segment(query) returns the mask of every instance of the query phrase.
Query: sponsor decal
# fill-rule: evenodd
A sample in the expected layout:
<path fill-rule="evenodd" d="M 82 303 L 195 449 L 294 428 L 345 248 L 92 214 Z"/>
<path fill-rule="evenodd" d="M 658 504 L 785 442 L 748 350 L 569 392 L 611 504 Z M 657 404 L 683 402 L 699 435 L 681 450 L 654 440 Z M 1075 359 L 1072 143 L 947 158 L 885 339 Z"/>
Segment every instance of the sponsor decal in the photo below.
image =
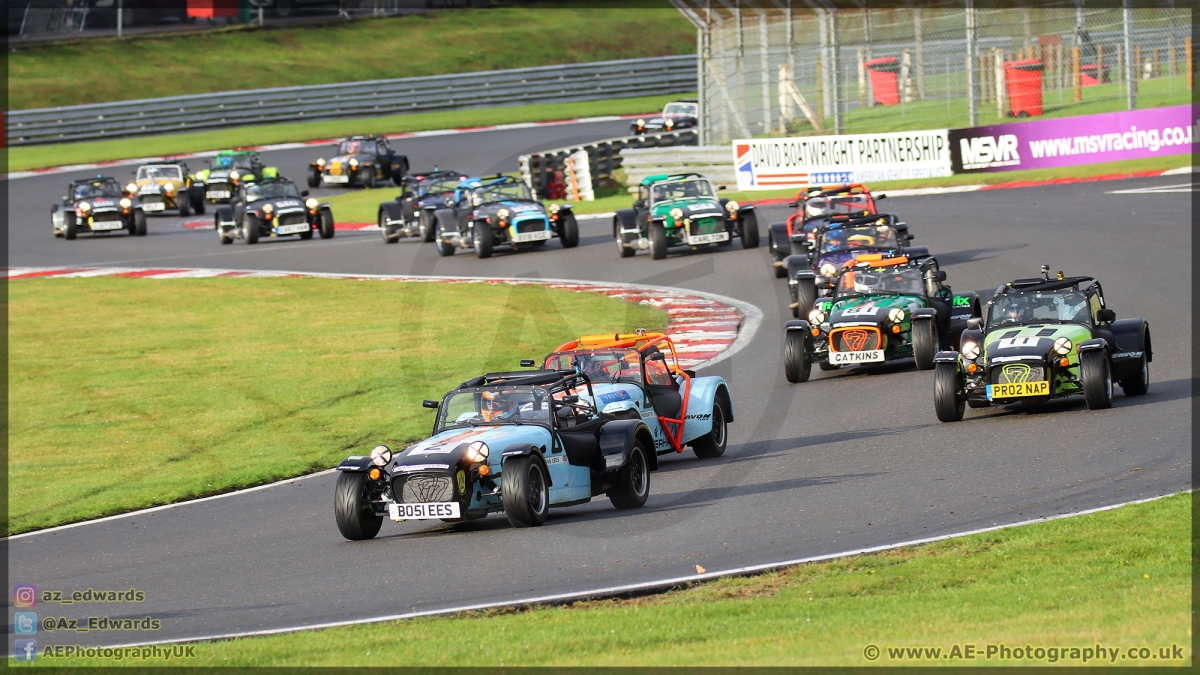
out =
<path fill-rule="evenodd" d="M 1143 353 L 1142 351 L 1132 351 L 1126 352 L 1116 353 L 1112 355 L 1112 359 L 1137 358 L 1142 357 Z"/>
<path fill-rule="evenodd" d="M 1041 338 L 1036 337 L 1021 337 L 1016 338 L 1007 338 L 999 340 L 996 347 L 998 349 L 1003 349 L 1029 347 L 1036 347 Z"/>
<path fill-rule="evenodd" d="M 842 338 L 851 351 L 861 351 L 866 344 L 870 336 L 869 332 L 862 330 L 850 330 L 842 333 Z"/>
<path fill-rule="evenodd" d="M 1021 363 L 1010 363 L 1002 367 L 1002 374 L 1007 383 L 1022 383 L 1029 380 L 1032 369 L 1029 364 Z"/>
<path fill-rule="evenodd" d="M 873 316 L 879 312 L 881 309 L 873 306 L 860 306 L 862 305 L 846 309 L 841 312 L 841 317 L 866 316 Z"/>
<path fill-rule="evenodd" d="M 686 416 L 686 419 L 703 420 L 707 420 L 711 418 L 711 413 L 705 413 L 703 414 L 690 414 Z"/>
<path fill-rule="evenodd" d="M 444 470 L 450 468 L 448 464 L 420 464 L 418 465 L 408 465 L 395 467 L 394 471 L 403 473 L 430 470 Z"/>
<path fill-rule="evenodd" d="M 952 301 L 952 306 L 958 307 L 961 306 L 970 306 L 971 302 L 969 296 L 953 296 Z"/>

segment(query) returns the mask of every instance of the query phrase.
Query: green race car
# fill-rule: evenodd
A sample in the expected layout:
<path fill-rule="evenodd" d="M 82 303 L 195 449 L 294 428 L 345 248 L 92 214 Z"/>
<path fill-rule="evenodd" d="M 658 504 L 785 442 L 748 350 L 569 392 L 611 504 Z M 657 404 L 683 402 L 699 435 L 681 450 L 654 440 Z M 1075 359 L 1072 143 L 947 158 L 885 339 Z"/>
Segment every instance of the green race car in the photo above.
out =
<path fill-rule="evenodd" d="M 1147 322 L 1140 318 L 1117 319 L 1114 311 L 1106 307 L 1100 283 L 1091 277 L 1049 277 L 1049 266 L 1042 266 L 1043 278 L 1018 279 L 998 288 L 994 298 L 986 305 L 985 318 L 974 320 L 962 335 L 959 351 L 946 351 L 935 355 L 935 408 L 938 419 L 946 423 L 962 420 L 965 404 L 973 408 L 1016 403 L 1037 404 L 1056 398 L 1082 394 L 1089 409 L 1110 408 L 1115 381 L 1127 396 L 1145 394 L 1149 383 L 1148 363 L 1152 361 L 1151 337 Z"/>
<path fill-rule="evenodd" d="M 259 153 L 254 151 L 237 151 L 227 150 L 219 152 L 211 159 L 209 168 L 197 172 L 191 179 L 193 186 L 204 186 L 204 199 L 213 204 L 228 203 L 236 193 L 240 184 L 255 182 L 257 180 L 278 177 L 278 169 L 274 167 L 265 167 Z"/>
<path fill-rule="evenodd" d="M 664 259 L 671 246 L 697 246 L 709 244 L 728 246 L 735 236 L 741 239 L 743 248 L 757 248 L 759 240 L 758 224 L 753 205 L 740 205 L 736 202 L 717 197 L 710 181 L 699 174 L 651 175 L 641 182 L 633 208 L 615 211 L 613 222 L 613 234 L 621 257 L 631 257 L 639 250 L 650 249 L 652 259 Z"/>
<path fill-rule="evenodd" d="M 860 255 L 845 262 L 836 278 L 823 284 L 832 287 L 833 294 L 818 299 L 806 318 L 785 323 L 784 350 L 784 369 L 787 380 L 793 383 L 808 381 L 813 362 L 823 370 L 833 370 L 844 366 L 867 365 L 913 357 L 918 369 L 927 370 L 934 367 L 934 359 L 939 350 L 955 344 L 971 319 L 980 316 L 979 300 L 974 292 L 955 293 L 944 283 L 946 276 L 933 256 L 907 257 L 875 253 Z"/>

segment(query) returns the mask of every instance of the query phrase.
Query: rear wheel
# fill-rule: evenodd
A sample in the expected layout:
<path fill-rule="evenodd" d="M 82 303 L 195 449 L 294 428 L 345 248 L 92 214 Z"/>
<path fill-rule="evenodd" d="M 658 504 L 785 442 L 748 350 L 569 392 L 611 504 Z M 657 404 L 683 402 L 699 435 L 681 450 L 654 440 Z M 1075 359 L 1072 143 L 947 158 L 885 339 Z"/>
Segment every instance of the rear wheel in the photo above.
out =
<path fill-rule="evenodd" d="M 797 330 L 786 331 L 784 350 L 784 367 L 786 380 L 791 383 L 802 383 L 808 381 L 811 371 L 812 362 L 809 348 L 809 337 L 805 332 Z"/>
<path fill-rule="evenodd" d="M 387 221 L 388 220 L 386 212 L 382 210 L 379 211 L 378 222 L 383 240 L 387 244 L 393 244 L 398 242 L 400 238 L 399 233 L 394 233 Z"/>
<path fill-rule="evenodd" d="M 709 433 L 692 441 L 691 446 L 697 457 L 705 459 L 720 457 L 725 451 L 727 443 L 727 413 L 724 400 L 719 396 L 715 399 L 711 417 L 712 423 L 712 429 Z"/>
<path fill-rule="evenodd" d="M 511 457 L 505 461 L 502 474 L 502 497 L 503 509 L 512 526 L 518 528 L 540 526 L 546 520 L 549 501 L 547 483 L 541 464 L 533 455 Z"/>
<path fill-rule="evenodd" d="M 1107 354 L 1102 350 L 1095 350 L 1082 353 L 1080 359 L 1080 369 L 1085 401 L 1088 408 L 1093 410 L 1109 408 L 1112 404 L 1112 383 L 1110 366 Z"/>
<path fill-rule="evenodd" d="M 473 245 L 478 259 L 485 259 L 491 257 L 493 249 L 494 239 L 494 233 L 489 223 L 482 221 L 477 221 L 474 226 L 473 239 Z"/>
<path fill-rule="evenodd" d="M 579 234 L 577 221 L 575 215 L 570 211 L 566 211 L 559 214 L 561 225 L 559 235 L 563 248 L 573 248 L 577 246 L 579 239 Z"/>
<path fill-rule="evenodd" d="M 938 419 L 942 422 L 956 422 L 962 420 L 965 410 L 965 401 L 958 393 L 958 384 L 959 376 L 956 364 L 952 363 L 935 363 L 934 385 L 935 411 Z"/>
<path fill-rule="evenodd" d="M 753 212 L 747 212 L 742 216 L 740 228 L 740 235 L 744 249 L 750 249 L 759 247 L 759 231 L 756 214 Z"/>
<path fill-rule="evenodd" d="M 248 213 L 243 215 L 242 224 L 243 241 L 249 246 L 258 242 L 260 231 L 260 223 L 258 218 Z"/>
<path fill-rule="evenodd" d="M 635 438 L 630 449 L 624 479 L 621 485 L 608 491 L 607 495 L 615 508 L 619 509 L 629 509 L 642 507 L 648 499 L 650 481 L 648 464 L 645 451 L 640 440 Z"/>
<path fill-rule="evenodd" d="M 445 257 L 454 255 L 456 251 L 456 247 L 453 243 L 446 240 L 445 235 L 455 230 L 450 229 L 452 224 L 445 216 L 439 214 L 436 218 L 436 226 L 435 239 L 436 245 L 439 255 Z"/>
<path fill-rule="evenodd" d="M 650 250 L 652 259 L 659 260 L 663 259 L 667 256 L 668 246 L 668 242 L 664 224 L 660 222 L 651 222 L 649 225 Z"/>
<path fill-rule="evenodd" d="M 359 181 L 363 188 L 370 189 L 375 188 L 376 178 L 375 168 L 373 167 L 360 167 L 359 172 Z"/>
<path fill-rule="evenodd" d="M 938 350 L 939 345 L 936 324 L 931 320 L 923 320 L 912 323 L 912 339 L 914 360 L 919 370 L 931 370 L 934 366 L 934 358 Z"/>
<path fill-rule="evenodd" d="M 63 235 L 65 239 L 70 240 L 76 239 L 78 230 L 78 222 L 75 212 L 67 211 L 64 215 L 64 231 Z"/>
<path fill-rule="evenodd" d="M 619 221 L 614 220 L 614 238 L 620 258 L 625 258 L 634 256 L 636 252 L 632 246 L 627 246 L 626 236 L 621 230 Z"/>
<path fill-rule="evenodd" d="M 1140 360 L 1138 371 L 1136 375 L 1126 377 L 1120 382 L 1124 396 L 1130 396 L 1143 395 L 1147 393 L 1150 380 L 1147 356 L 1149 340 L 1147 335 L 1143 342 L 1143 354 Z"/>
<path fill-rule="evenodd" d="M 808 252 L 808 248 L 798 241 L 789 240 L 788 246 L 790 255 L 796 255 L 807 256 Z"/>
<path fill-rule="evenodd" d="M 321 208 L 319 215 L 319 234 L 322 239 L 329 239 L 335 236 L 335 223 L 331 209 L 327 208 Z"/>
<path fill-rule="evenodd" d="M 316 188 L 320 186 L 321 182 L 321 172 L 319 167 L 310 165 L 307 174 L 307 183 L 310 188 Z"/>
<path fill-rule="evenodd" d="M 196 191 L 194 192 L 189 190 L 188 198 L 191 204 L 191 208 L 194 213 L 201 215 L 205 213 L 205 200 L 202 191 Z"/>
<path fill-rule="evenodd" d="M 335 489 L 335 518 L 339 531 L 348 540 L 368 540 L 374 538 L 380 530 L 383 518 L 375 514 L 371 506 L 368 493 L 368 480 L 365 473 L 355 472 L 342 472 L 338 478 Z"/>

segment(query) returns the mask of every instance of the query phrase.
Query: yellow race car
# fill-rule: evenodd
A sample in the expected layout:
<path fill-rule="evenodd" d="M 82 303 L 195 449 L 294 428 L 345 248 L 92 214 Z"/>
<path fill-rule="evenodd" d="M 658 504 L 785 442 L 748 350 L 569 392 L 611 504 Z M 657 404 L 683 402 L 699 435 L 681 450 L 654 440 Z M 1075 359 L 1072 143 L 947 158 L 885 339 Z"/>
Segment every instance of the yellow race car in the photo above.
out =
<path fill-rule="evenodd" d="M 148 214 L 164 213 L 169 210 L 178 212 L 180 217 L 187 217 L 194 211 L 198 214 L 204 213 L 203 185 L 199 185 L 194 189 L 187 167 L 182 163 L 168 160 L 140 166 L 136 172 L 134 181 L 126 185 L 124 190 L 128 197 L 136 197 L 141 201 L 144 211 Z"/>

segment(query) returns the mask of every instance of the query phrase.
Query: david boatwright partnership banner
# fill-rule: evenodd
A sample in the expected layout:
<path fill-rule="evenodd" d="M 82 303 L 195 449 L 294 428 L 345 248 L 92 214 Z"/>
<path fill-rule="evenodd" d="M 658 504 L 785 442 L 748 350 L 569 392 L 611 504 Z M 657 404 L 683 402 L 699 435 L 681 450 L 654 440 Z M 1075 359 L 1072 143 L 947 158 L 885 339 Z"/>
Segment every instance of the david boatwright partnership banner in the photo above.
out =
<path fill-rule="evenodd" d="M 733 142 L 734 163 L 739 190 L 767 189 L 785 187 L 951 176 L 951 162 L 947 129 L 905 132 L 770 139 L 740 139 Z"/>

